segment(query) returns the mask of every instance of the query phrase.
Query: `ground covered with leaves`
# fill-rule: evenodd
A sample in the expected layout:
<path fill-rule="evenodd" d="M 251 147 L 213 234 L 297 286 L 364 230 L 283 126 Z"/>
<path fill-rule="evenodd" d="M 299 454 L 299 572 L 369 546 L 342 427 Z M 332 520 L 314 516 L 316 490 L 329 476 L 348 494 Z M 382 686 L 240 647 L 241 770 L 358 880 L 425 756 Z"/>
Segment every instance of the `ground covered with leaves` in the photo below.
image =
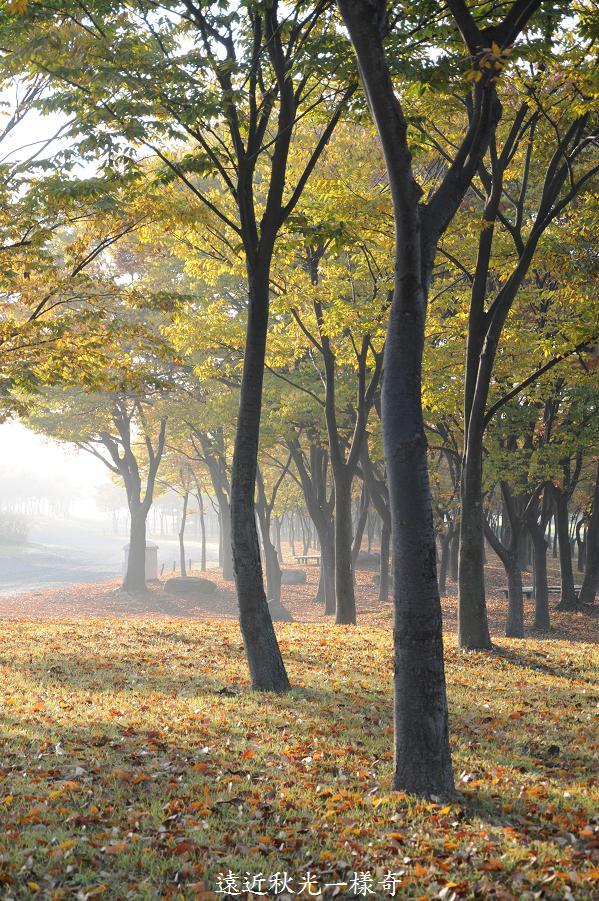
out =
<path fill-rule="evenodd" d="M 259 696 L 248 691 L 245 658 L 236 622 L 161 618 L 4 621 L 0 673 L 0 880 L 2 897 L 93 898 L 220 897 L 218 874 L 229 874 L 239 897 L 286 897 L 272 877 L 286 872 L 296 896 L 309 875 L 312 880 L 298 897 L 336 897 L 469 898 L 592 898 L 599 892 L 597 796 L 593 786 L 599 742 L 596 727 L 596 645 L 559 639 L 502 641 L 496 653 L 460 655 L 450 634 L 447 657 L 453 750 L 458 792 L 455 801 L 424 802 L 390 791 L 392 763 L 391 636 L 384 626 L 341 627 L 292 623 L 276 627 L 295 691 L 286 697 Z"/>

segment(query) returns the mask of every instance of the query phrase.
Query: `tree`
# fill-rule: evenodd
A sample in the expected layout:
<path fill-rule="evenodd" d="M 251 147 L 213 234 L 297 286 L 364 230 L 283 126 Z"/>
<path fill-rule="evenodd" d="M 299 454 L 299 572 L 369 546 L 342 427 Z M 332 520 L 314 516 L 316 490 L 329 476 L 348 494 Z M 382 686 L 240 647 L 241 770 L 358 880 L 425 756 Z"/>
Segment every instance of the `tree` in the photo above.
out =
<path fill-rule="evenodd" d="M 153 400 L 151 392 L 140 393 L 118 392 L 107 394 L 86 394 L 78 389 L 46 393 L 31 420 L 33 427 L 61 440 L 72 441 L 76 446 L 97 458 L 124 483 L 130 516 L 130 538 L 125 576 L 122 584 L 123 590 L 133 592 L 145 591 L 146 519 L 153 500 L 155 483 L 165 444 L 167 417 L 161 414 L 154 428 L 149 413 Z M 145 452 L 145 473 L 141 458 Z M 136 443 L 136 431 L 139 439 Z"/>
<path fill-rule="evenodd" d="M 482 474 L 483 434 L 487 424 L 507 400 L 514 395 L 513 389 L 487 408 L 497 352 L 508 315 L 527 278 L 543 235 L 557 217 L 561 216 L 598 167 L 586 161 L 587 151 L 593 140 L 588 112 L 571 114 L 565 98 L 560 98 L 554 79 L 550 79 L 550 98 L 537 99 L 537 106 L 528 98 L 515 104 L 501 148 L 496 131 L 491 139 L 488 168 L 481 162 L 479 172 L 483 187 L 484 203 L 476 264 L 473 275 L 469 315 L 464 403 L 464 444 L 461 500 L 459 641 L 463 648 L 489 648 L 491 643 L 486 616 L 484 585 L 482 510 Z M 493 269 L 501 261 L 493 258 L 493 240 L 497 222 L 505 229 L 513 242 L 514 262 L 506 270 Z M 539 186 L 537 174 L 543 166 L 544 181 Z M 540 77 L 535 77 L 535 87 L 541 94 Z M 546 363 L 530 378 L 541 376 Z M 548 112 L 550 100 L 554 104 Z"/>
<path fill-rule="evenodd" d="M 255 520 L 254 497 L 270 294 L 270 266 L 279 230 L 295 208 L 304 187 L 354 88 L 345 86 L 333 69 L 341 67 L 334 54 L 335 34 L 327 0 L 309 4 L 299 0 L 284 8 L 277 3 L 234 2 L 208 6 L 188 0 L 166 3 L 168 14 L 158 16 L 154 2 L 110 4 L 97 0 L 82 10 L 78 3 L 63 2 L 49 12 L 42 3 L 30 2 L 18 34 L 30 23 L 33 30 L 25 35 L 29 66 L 50 73 L 58 104 L 79 110 L 76 128 L 100 143 L 100 152 L 121 157 L 124 165 L 132 165 L 131 143 L 155 152 L 169 172 L 186 186 L 195 204 L 218 219 L 220 232 L 211 236 L 219 244 L 230 242 L 242 245 L 247 279 L 247 328 L 231 486 L 232 542 L 241 625 L 253 687 L 264 690 L 287 691 L 289 684 L 266 603 Z M 324 123 L 295 184 L 287 184 L 287 159 L 297 120 L 317 107 Z M 60 53 L 44 39 L 46 24 L 69 29 L 69 42 Z M 182 160 L 164 150 L 165 142 L 174 138 L 192 145 Z M 216 182 L 231 203 L 234 216 L 211 188 Z M 210 176 L 210 184 L 197 182 L 196 172 Z"/>
<path fill-rule="evenodd" d="M 396 94 L 383 42 L 388 26 L 385 0 L 338 0 L 355 51 L 365 92 L 382 142 L 393 200 L 396 234 L 394 290 L 386 342 L 382 393 L 385 458 L 389 483 L 393 550 L 395 621 L 395 788 L 422 793 L 453 791 L 453 778 L 449 743 L 442 638 L 442 621 L 436 574 L 436 552 L 422 412 L 421 377 L 427 296 L 437 244 L 452 220 L 485 153 L 500 115 L 495 76 L 502 50 L 513 44 L 540 3 L 515 1 L 509 5 L 505 17 L 483 29 L 464 2 L 448 0 L 451 25 L 457 25 L 474 66 L 475 80 L 468 104 L 470 111 L 466 134 L 428 202 L 422 203 L 422 189 L 415 179 L 403 103 Z"/>
<path fill-rule="evenodd" d="M 579 595 L 579 604 L 594 604 L 597 588 L 599 584 L 599 461 L 597 461 L 597 468 L 594 483 L 594 490 L 592 500 L 592 504 L 587 535 L 587 544 L 585 572 L 583 581 Z"/>
<path fill-rule="evenodd" d="M 390 234 L 385 235 L 384 215 L 390 225 L 388 198 L 380 182 L 382 164 L 370 133 L 363 127 L 342 125 L 321 158 L 289 229 L 290 234 L 281 242 L 272 267 L 280 290 L 274 292 L 273 311 L 275 320 L 268 361 L 274 375 L 287 365 L 282 377 L 303 392 L 310 391 L 320 399 L 328 440 L 328 455 L 335 491 L 335 573 L 336 623 L 356 624 L 356 609 L 352 552 L 352 486 L 357 474 L 369 418 L 378 393 L 382 368 L 383 320 L 386 314 L 390 281 L 389 262 Z M 365 190 L 356 196 L 346 190 L 354 167 L 358 165 L 365 179 Z M 313 375 L 310 389 L 298 376 L 301 369 Z M 289 359 L 289 343 L 293 349 L 292 372 Z"/>

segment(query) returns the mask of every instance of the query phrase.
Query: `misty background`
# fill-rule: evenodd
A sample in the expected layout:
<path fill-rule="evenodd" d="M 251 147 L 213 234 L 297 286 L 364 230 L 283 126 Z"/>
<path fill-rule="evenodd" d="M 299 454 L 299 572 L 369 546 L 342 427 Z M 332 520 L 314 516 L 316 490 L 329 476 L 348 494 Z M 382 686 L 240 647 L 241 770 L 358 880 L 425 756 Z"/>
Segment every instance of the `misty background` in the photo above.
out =
<path fill-rule="evenodd" d="M 92 582 L 120 577 L 123 571 L 124 547 L 128 541 L 128 517 L 124 492 L 118 484 L 112 481 L 105 466 L 91 455 L 34 433 L 19 423 L 0 424 L 0 595 L 9 595 L 82 582 Z M 179 572 L 179 550 L 177 534 L 180 518 L 181 499 L 164 488 L 148 516 L 148 541 L 158 545 L 159 572 L 164 566 L 164 573 Z M 196 516 L 192 505 L 185 535 L 186 557 L 199 568 L 200 547 Z M 218 545 L 216 517 L 208 499 L 206 513 L 208 567 L 218 564 Z"/>

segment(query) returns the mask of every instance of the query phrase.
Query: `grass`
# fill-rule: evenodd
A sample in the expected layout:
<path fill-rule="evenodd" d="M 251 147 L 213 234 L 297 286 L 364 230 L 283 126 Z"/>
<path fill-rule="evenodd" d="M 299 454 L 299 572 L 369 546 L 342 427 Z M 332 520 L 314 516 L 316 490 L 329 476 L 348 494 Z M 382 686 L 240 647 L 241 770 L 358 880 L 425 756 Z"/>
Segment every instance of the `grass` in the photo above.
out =
<path fill-rule="evenodd" d="M 593 689 L 598 654 L 592 644 L 554 640 L 501 641 L 500 653 L 460 655 L 451 636 L 446 647 L 453 750 L 459 794 L 452 804 L 424 802 L 392 791 L 391 640 L 386 628 L 288 625 L 276 629 L 295 690 L 287 697 L 259 696 L 248 691 L 245 661 L 237 624 L 227 621 L 89 619 L 84 621 L 4 621 L 0 673 L 0 893 L 3 898 L 218 898 L 218 872 L 267 876 L 285 870 L 299 883 L 308 870 L 324 883 L 347 882 L 323 897 L 391 897 L 379 884 L 388 870 L 397 873 L 396 898 L 593 898 L 599 893 L 597 796 L 594 789 L 598 743 Z M 374 895 L 357 895 L 350 889 L 354 872 L 371 874 Z"/>

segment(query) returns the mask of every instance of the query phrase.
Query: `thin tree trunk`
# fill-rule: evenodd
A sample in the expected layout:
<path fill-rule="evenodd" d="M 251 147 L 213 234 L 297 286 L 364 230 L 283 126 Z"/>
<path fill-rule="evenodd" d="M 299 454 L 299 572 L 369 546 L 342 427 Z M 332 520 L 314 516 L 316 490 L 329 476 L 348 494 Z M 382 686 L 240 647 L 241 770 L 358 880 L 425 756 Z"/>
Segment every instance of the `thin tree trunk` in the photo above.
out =
<path fill-rule="evenodd" d="M 361 548 L 363 537 L 368 515 L 370 500 L 367 488 L 363 485 L 360 501 L 360 507 L 357 519 L 353 546 L 352 551 L 352 561 L 354 568 L 357 562 Z"/>
<path fill-rule="evenodd" d="M 336 624 L 356 624 L 356 608 L 352 556 L 351 480 L 344 468 L 337 466 L 334 470 L 335 492 L 335 578 L 336 602 Z"/>
<path fill-rule="evenodd" d="M 260 278 L 250 271 L 249 304 L 244 363 L 233 461 L 231 491 L 231 531 L 234 569 L 239 608 L 240 623 L 253 689 L 285 692 L 291 689 L 278 644 L 265 594 L 255 515 L 254 498 L 260 425 L 269 299 L 268 266 Z"/>
<path fill-rule="evenodd" d="M 187 516 L 187 512 L 189 493 L 190 492 L 186 491 L 183 497 L 183 505 L 178 536 L 179 540 L 180 560 L 180 571 L 183 578 L 187 577 L 184 539 Z"/>
<path fill-rule="evenodd" d="M 524 638 L 524 607 L 522 585 L 522 577 L 521 562 L 517 551 L 507 559 L 504 563 L 508 580 L 508 612 L 506 626 L 506 637 L 520 638 Z"/>
<path fill-rule="evenodd" d="M 580 520 L 576 525 L 575 534 L 577 550 L 577 571 L 584 573 L 585 569 L 585 559 L 587 543 L 586 542 L 586 526 L 584 521 Z"/>
<path fill-rule="evenodd" d="M 547 550 L 548 546 L 542 525 L 533 530 L 529 524 L 533 544 L 534 566 L 534 578 L 535 612 L 534 628 L 540 630 L 548 630 L 550 626 L 550 619 L 547 571 Z"/>
<path fill-rule="evenodd" d="M 554 499 L 560 564 L 561 594 L 558 609 L 563 610 L 575 610 L 578 606 L 578 600 L 575 593 L 568 517 L 568 503 L 567 496 L 558 489 L 553 489 Z"/>
<path fill-rule="evenodd" d="M 486 606 L 484 572 L 484 516 L 482 504 L 482 442 L 471 437 L 464 460 L 462 475 L 459 556 L 459 607 L 458 614 L 459 646 L 465 649 L 490 649 L 492 645 L 489 631 Z"/>
<path fill-rule="evenodd" d="M 206 534 L 205 513 L 202 494 L 201 490 L 197 493 L 199 517 L 201 544 L 201 571 L 205 572 L 207 567 L 206 554 Z"/>
<path fill-rule="evenodd" d="M 280 516 L 275 516 L 274 524 L 275 526 L 276 543 L 276 547 L 279 563 L 283 563 L 283 556 L 281 542 L 281 530 L 282 522 Z"/>
<path fill-rule="evenodd" d="M 449 573 L 450 577 L 454 583 L 458 583 L 459 571 L 459 547 L 460 525 L 459 520 L 455 527 L 454 534 L 450 545 L 449 558 Z"/>
<path fill-rule="evenodd" d="M 579 597 L 579 604 L 594 604 L 599 580 L 599 463 L 598 461 L 592 512 L 588 527 L 586 539 L 586 561 L 585 572 Z"/>
<path fill-rule="evenodd" d="M 440 596 L 443 597 L 447 595 L 447 577 L 449 565 L 450 547 L 454 537 L 454 531 L 455 527 L 453 522 L 449 523 L 445 532 L 441 537 L 441 555 L 439 567 L 439 588 Z"/>
<path fill-rule="evenodd" d="M 221 564 L 223 573 L 223 579 L 226 581 L 232 581 L 234 577 L 231 536 L 231 511 L 229 502 L 225 499 L 222 503 L 219 503 L 220 515 L 221 538 L 222 556 Z"/>

